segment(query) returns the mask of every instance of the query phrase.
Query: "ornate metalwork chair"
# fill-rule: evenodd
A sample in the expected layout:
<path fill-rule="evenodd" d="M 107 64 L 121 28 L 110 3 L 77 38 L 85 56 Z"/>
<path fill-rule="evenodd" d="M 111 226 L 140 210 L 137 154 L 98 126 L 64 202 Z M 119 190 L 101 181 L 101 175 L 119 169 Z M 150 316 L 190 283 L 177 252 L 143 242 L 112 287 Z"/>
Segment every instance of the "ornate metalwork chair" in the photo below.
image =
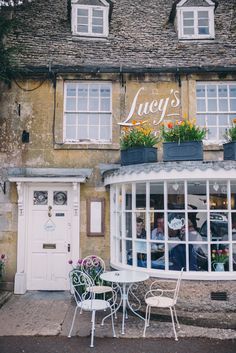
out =
<path fill-rule="evenodd" d="M 111 292 L 113 292 L 113 288 L 111 286 L 105 285 L 103 281 L 101 280 L 100 276 L 104 271 L 105 273 L 105 264 L 102 258 L 99 257 L 95 255 L 89 255 L 82 260 L 81 266 L 81 270 L 88 275 L 91 279 L 93 283 L 93 284 L 89 290 L 93 293 L 96 298 L 96 295 L 103 294 L 105 300 L 105 294 Z"/>
<path fill-rule="evenodd" d="M 95 298 L 91 289 L 93 287 L 93 283 L 90 277 L 85 273 L 83 271 L 74 269 L 69 274 L 71 286 L 73 290 L 74 298 L 76 303 L 76 307 L 74 313 L 72 322 L 68 337 L 71 337 L 71 335 L 73 328 L 78 308 L 81 312 L 86 311 L 92 312 L 92 316 L 91 321 L 92 325 L 91 332 L 91 340 L 90 347 L 94 347 L 95 320 L 96 311 L 102 311 L 110 309 L 111 322 L 112 322 L 113 337 L 116 337 L 115 329 L 114 328 L 113 311 L 115 303 L 113 300 L 116 300 L 116 292 L 112 293 L 112 301 L 108 300 L 99 299 L 95 299 Z"/>
<path fill-rule="evenodd" d="M 175 338 L 176 342 L 178 339 L 175 326 L 175 319 L 178 328 L 180 328 L 179 322 L 177 316 L 175 306 L 177 302 L 183 271 L 182 267 L 179 277 L 177 281 L 161 280 L 157 280 L 152 283 L 150 287 L 150 290 L 146 293 L 145 298 L 146 307 L 145 324 L 144 328 L 143 337 L 145 337 L 146 333 L 146 328 L 149 326 L 150 322 L 151 308 L 169 308 L 171 316 Z M 175 289 L 162 289 L 160 285 L 164 283 L 167 284 L 171 282 L 175 284 Z"/>

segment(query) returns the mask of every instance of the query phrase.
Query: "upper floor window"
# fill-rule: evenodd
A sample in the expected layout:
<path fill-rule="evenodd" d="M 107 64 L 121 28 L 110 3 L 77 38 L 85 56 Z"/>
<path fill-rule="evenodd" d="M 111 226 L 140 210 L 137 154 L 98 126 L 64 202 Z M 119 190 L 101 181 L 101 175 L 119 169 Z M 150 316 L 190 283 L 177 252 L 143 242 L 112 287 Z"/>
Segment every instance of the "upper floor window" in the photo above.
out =
<path fill-rule="evenodd" d="M 181 1 L 177 6 L 178 35 L 180 39 L 209 39 L 215 37 L 214 28 L 214 3 L 211 1 L 205 1 L 207 6 L 185 6 L 186 1 Z"/>
<path fill-rule="evenodd" d="M 112 138 L 112 104 L 111 100 L 112 88 L 111 83 L 107 82 L 67 82 L 65 85 L 64 114 L 64 141 L 68 143 L 81 143 L 85 142 L 102 143 L 110 143 Z"/>
<path fill-rule="evenodd" d="M 108 37 L 108 18 L 109 6 L 96 6 L 84 5 L 72 4 L 72 33 L 78 35 L 82 36 L 99 37 Z M 107 3 L 102 1 L 102 3 Z"/>
<path fill-rule="evenodd" d="M 207 135 L 207 139 L 211 142 L 219 143 L 224 141 L 224 136 L 227 129 L 232 125 L 232 121 L 235 117 L 236 113 L 236 82 L 198 82 L 196 86 L 197 112 L 197 121 L 198 125 L 207 127 L 208 131 Z"/>

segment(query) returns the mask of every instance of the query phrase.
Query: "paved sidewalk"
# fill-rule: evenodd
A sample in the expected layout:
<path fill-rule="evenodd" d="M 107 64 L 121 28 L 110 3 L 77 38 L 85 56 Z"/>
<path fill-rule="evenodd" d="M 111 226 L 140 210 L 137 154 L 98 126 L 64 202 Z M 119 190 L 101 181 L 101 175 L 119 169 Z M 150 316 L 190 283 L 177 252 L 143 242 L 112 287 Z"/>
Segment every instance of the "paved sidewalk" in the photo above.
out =
<path fill-rule="evenodd" d="M 12 295 L 10 299 L 0 308 L 0 336 L 67 336 L 72 320 L 75 304 L 69 292 L 46 292 L 36 291 L 34 292 L 28 292 L 24 295 Z M 236 330 L 230 329 L 209 328 L 182 324 L 180 319 L 181 328 L 178 333 L 178 337 L 203 337 L 223 339 L 236 339 Z M 142 337 L 144 322 L 135 316 L 130 315 L 126 322 L 126 330 L 125 335 L 121 335 L 121 313 L 118 313 L 118 317 L 115 321 L 116 333 L 118 337 L 131 338 L 138 338 Z M 164 338 L 173 338 L 172 323 L 152 320 L 150 326 L 147 330 L 146 337 Z M 73 335 L 84 337 L 90 335 L 91 325 L 91 314 L 83 312 L 83 315 L 78 314 L 74 329 Z M 101 328 L 101 313 L 97 314 L 96 337 L 112 337 L 111 328 L 109 319 L 105 321 L 105 325 Z"/>

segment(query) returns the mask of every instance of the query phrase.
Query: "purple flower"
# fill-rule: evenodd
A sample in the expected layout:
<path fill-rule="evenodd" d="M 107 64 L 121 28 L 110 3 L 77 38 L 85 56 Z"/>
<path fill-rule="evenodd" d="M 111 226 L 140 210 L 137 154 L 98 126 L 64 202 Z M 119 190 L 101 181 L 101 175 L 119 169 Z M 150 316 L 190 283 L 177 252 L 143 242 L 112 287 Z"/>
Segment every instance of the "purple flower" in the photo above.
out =
<path fill-rule="evenodd" d="M 6 256 L 4 255 L 6 254 L 2 254 L 1 257 L 2 260 L 5 259 Z"/>
<path fill-rule="evenodd" d="M 71 258 L 68 262 L 70 265 L 73 264 L 73 260 Z"/>
<path fill-rule="evenodd" d="M 84 259 L 78 259 L 77 264 L 80 265 L 82 264 L 83 260 Z"/>

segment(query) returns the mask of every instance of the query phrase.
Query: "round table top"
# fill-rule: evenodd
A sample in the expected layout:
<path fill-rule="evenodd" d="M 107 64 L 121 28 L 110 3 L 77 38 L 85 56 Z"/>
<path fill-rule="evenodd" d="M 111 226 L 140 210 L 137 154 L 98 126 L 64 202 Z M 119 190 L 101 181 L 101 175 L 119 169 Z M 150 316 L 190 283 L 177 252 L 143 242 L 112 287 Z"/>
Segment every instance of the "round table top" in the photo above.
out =
<path fill-rule="evenodd" d="M 130 283 L 141 282 L 147 280 L 149 277 L 150 276 L 145 273 L 136 271 L 126 270 L 123 270 L 119 271 L 115 271 L 105 272 L 99 277 L 103 280 L 116 283 Z"/>

